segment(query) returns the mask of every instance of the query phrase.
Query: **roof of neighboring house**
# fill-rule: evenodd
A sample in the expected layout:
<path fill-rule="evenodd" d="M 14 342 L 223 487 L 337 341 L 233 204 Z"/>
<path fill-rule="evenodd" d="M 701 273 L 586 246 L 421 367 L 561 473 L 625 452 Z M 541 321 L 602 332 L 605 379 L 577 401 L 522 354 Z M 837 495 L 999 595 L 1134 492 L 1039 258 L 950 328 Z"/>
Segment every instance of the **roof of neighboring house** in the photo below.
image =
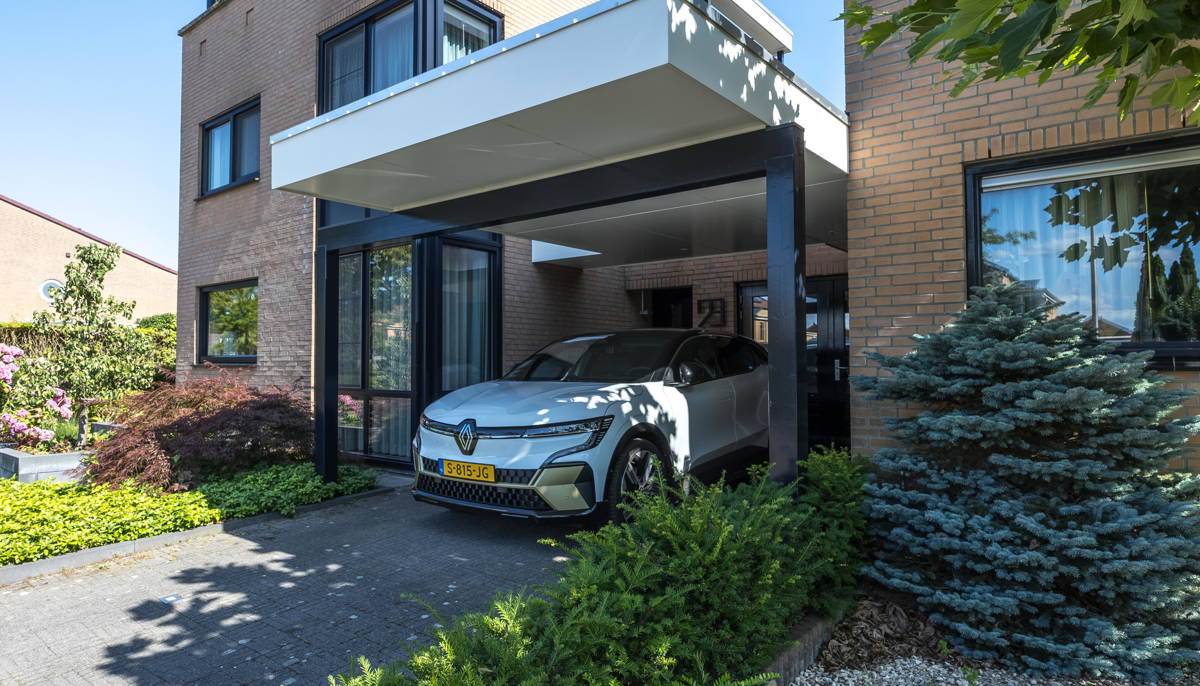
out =
<path fill-rule="evenodd" d="M 0 200 L 72 231 L 88 239 L 107 246 L 112 243 L 86 231 L 8 197 L 0 194 Z M 122 248 L 125 254 L 176 276 L 177 271 L 162 264 L 126 249 Z"/>

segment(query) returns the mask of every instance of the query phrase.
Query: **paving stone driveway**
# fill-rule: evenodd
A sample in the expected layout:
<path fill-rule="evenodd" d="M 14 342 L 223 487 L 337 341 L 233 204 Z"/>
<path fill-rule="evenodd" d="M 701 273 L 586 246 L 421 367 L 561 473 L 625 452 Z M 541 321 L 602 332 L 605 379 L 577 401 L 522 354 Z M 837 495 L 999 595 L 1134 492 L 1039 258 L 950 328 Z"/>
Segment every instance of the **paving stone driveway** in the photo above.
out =
<path fill-rule="evenodd" d="M 497 590 L 523 587 L 549 578 L 558 552 L 536 542 L 540 538 L 561 538 L 578 527 L 452 512 L 416 502 L 403 490 L 227 533 L 202 537 L 135 556 L 0 587 L 0 685 L 133 684 L 272 684 L 324 685 L 326 675 L 344 668 L 351 658 L 364 653 L 375 661 L 402 657 L 406 639 L 426 637 L 438 619 L 428 609 L 402 596 L 415 594 L 448 616 L 482 608 Z"/>

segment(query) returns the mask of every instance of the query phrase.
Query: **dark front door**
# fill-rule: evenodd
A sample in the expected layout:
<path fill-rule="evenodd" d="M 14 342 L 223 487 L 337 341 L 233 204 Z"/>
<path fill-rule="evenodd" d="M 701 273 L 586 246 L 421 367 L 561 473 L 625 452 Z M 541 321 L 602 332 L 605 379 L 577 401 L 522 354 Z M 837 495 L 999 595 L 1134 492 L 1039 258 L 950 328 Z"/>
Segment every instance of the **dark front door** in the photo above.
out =
<path fill-rule="evenodd" d="M 849 411 L 847 279 L 845 275 L 806 278 L 807 300 L 805 329 L 807 346 L 806 362 L 810 385 L 808 401 L 810 445 L 849 445 L 850 415 Z M 740 286 L 738 332 L 766 346 L 768 328 L 769 302 L 765 283 L 751 283 Z"/>
<path fill-rule="evenodd" d="M 692 313 L 692 289 L 688 287 L 678 288 L 654 289 L 651 293 L 652 303 L 652 327 L 681 328 L 692 328 L 693 324 Z"/>

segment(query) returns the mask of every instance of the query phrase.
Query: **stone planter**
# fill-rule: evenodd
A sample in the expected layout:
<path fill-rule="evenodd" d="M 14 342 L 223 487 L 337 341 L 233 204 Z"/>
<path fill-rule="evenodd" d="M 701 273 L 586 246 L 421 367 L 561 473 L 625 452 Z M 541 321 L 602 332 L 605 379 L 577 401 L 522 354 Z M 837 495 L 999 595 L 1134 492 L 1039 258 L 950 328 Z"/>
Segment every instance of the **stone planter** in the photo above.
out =
<path fill-rule="evenodd" d="M 43 479 L 50 478 L 60 482 L 78 481 L 78 477 L 65 474 L 79 467 L 82 458 L 89 454 L 87 451 L 47 454 L 32 454 L 10 447 L 0 448 L 0 479 L 16 478 L 20 482 L 29 483 Z"/>
<path fill-rule="evenodd" d="M 90 429 L 93 434 L 98 432 L 113 433 L 119 429 L 124 428 L 123 426 L 115 423 L 91 422 Z"/>

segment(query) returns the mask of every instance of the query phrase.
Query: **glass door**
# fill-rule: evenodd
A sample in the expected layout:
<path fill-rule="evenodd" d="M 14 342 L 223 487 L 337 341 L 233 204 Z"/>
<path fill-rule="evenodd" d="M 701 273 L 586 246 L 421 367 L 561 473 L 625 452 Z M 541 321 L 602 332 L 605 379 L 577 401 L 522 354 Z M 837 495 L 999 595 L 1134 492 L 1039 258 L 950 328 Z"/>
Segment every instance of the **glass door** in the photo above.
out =
<path fill-rule="evenodd" d="M 805 363 L 810 381 L 808 397 L 810 445 L 848 445 L 850 424 L 848 363 L 849 350 L 846 276 L 812 277 L 805 280 L 807 289 L 804 328 L 806 347 Z M 741 285 L 738 332 L 764 345 L 768 343 L 769 300 L 764 282 Z"/>

